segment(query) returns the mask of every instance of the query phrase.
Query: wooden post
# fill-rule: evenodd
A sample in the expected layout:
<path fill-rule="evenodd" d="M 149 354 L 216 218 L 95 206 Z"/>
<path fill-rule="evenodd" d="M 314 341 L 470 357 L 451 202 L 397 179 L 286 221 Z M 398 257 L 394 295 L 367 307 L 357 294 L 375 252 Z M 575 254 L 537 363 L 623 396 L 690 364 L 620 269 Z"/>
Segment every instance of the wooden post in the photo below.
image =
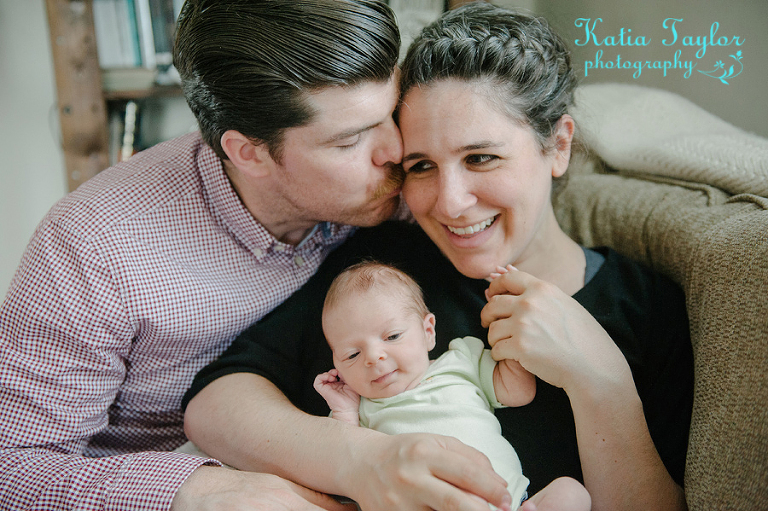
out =
<path fill-rule="evenodd" d="M 58 106 L 68 187 L 71 191 L 109 165 L 109 148 L 106 106 L 102 91 L 101 76 L 98 61 L 91 0 L 46 0 L 46 4 L 58 98 Z"/>

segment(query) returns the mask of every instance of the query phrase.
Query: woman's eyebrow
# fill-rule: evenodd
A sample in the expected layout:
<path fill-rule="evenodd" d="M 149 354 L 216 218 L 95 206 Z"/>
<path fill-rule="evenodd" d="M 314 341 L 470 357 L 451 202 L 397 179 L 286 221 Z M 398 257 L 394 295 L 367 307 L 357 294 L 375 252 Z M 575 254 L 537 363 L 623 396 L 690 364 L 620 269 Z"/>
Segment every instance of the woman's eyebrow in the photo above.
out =
<path fill-rule="evenodd" d="M 425 158 L 428 156 L 424 153 L 415 152 L 404 156 L 402 159 L 403 164 L 407 161 L 420 159 Z"/>
<path fill-rule="evenodd" d="M 503 143 L 490 141 L 483 141 L 475 143 L 462 146 L 451 152 L 457 154 L 465 152 L 483 149 L 500 147 L 504 145 Z M 427 153 L 417 152 L 407 154 L 402 158 L 402 162 L 419 159 L 428 158 Z"/>

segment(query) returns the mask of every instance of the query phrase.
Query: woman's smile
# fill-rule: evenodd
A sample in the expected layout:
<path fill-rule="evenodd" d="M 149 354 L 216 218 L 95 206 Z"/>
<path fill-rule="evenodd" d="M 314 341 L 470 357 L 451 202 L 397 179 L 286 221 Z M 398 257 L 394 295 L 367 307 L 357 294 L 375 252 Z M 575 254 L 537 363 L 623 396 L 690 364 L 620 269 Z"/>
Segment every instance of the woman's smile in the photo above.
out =
<path fill-rule="evenodd" d="M 415 219 L 441 250 L 462 273 L 473 278 L 486 278 L 496 267 L 513 264 L 524 269 L 536 260 L 532 246 L 553 246 L 554 240 L 549 237 L 558 231 L 551 205 L 551 180 L 567 169 L 567 159 L 560 160 L 555 152 L 544 153 L 531 128 L 511 119 L 491 101 L 492 91 L 477 92 L 484 86 L 457 80 L 440 80 L 425 88 L 412 88 L 403 100 L 409 106 L 400 110 L 400 124 L 404 142 L 403 166 L 406 172 L 403 195 Z"/>
<path fill-rule="evenodd" d="M 484 231 L 490 227 L 498 217 L 498 215 L 496 215 L 480 222 L 466 227 L 453 227 L 449 225 L 446 225 L 446 228 L 452 233 L 458 236 L 469 237 Z"/>

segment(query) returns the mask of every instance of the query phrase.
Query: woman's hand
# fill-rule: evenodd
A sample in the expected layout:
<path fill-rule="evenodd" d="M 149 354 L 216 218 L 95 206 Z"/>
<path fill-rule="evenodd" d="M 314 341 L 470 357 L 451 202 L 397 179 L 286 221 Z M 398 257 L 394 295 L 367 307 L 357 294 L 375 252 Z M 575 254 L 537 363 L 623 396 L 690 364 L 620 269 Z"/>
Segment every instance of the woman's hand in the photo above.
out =
<path fill-rule="evenodd" d="M 519 361 L 522 366 L 550 384 L 565 389 L 572 406 L 585 485 L 592 496 L 592 510 L 647 509 L 686 509 L 682 491 L 673 481 L 657 453 L 646 424 L 642 406 L 626 359 L 601 325 L 577 302 L 557 287 L 521 271 L 512 270 L 499 273 L 492 281 L 486 294 L 489 300 L 481 314 L 483 326 L 489 326 L 489 340 L 494 358 L 498 360 L 510 358 Z"/>
<path fill-rule="evenodd" d="M 488 511 L 488 501 L 503 511 L 511 509 L 511 498 L 506 489 L 506 482 L 494 472 L 488 459 L 478 451 L 451 437 L 427 434 L 408 434 L 388 435 L 372 432 L 366 440 L 351 447 L 352 457 L 346 465 L 341 475 L 355 491 L 351 497 L 365 510 L 389 510 L 408 511 L 447 510 Z"/>
<path fill-rule="evenodd" d="M 610 388 L 610 383 L 622 385 L 633 384 L 629 367 L 622 353 L 602 327 L 581 305 L 554 285 L 511 267 L 509 272 L 502 268 L 494 275 L 486 294 L 489 301 L 481 313 L 482 325 L 489 328 L 489 343 L 495 360 L 513 359 L 519 361 L 523 367 L 551 385 L 565 389 L 569 396 L 588 385 L 590 389 Z"/>

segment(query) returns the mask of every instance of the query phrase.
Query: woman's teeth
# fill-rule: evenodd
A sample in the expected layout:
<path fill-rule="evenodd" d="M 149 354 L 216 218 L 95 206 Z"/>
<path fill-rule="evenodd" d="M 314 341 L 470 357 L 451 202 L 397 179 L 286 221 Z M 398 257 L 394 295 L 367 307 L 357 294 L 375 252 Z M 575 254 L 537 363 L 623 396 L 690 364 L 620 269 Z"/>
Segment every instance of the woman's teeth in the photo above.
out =
<path fill-rule="evenodd" d="M 457 235 L 471 235 L 482 231 L 488 228 L 492 224 L 495 219 L 495 216 L 484 221 L 474 225 L 466 227 L 460 228 L 446 226 L 449 231 Z"/>

